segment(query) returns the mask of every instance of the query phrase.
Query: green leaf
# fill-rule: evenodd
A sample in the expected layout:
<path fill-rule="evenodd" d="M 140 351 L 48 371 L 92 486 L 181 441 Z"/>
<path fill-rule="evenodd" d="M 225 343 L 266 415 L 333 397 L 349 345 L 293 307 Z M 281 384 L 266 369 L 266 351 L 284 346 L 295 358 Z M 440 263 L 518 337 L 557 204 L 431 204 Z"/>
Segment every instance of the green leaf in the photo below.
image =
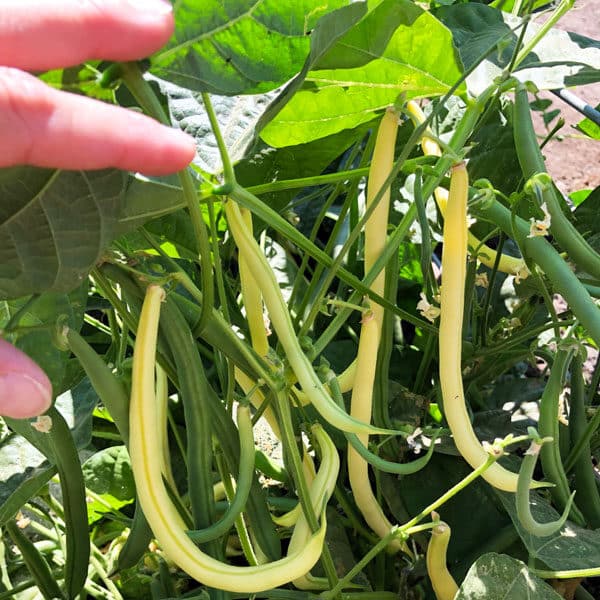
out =
<path fill-rule="evenodd" d="M 404 93 L 406 99 L 443 95 L 461 78 L 462 70 L 452 42 L 451 33 L 433 16 L 408 0 L 382 0 L 357 23 L 333 43 L 329 39 L 319 48 L 327 31 L 314 39 L 315 47 L 305 68 L 308 72 L 301 87 L 284 107 L 276 106 L 280 113 L 260 132 L 263 140 L 276 147 L 298 144 L 321 138 L 370 121 L 377 112 L 392 104 Z M 465 92 L 464 85 L 458 88 L 458 94 Z"/>
<path fill-rule="evenodd" d="M 82 469 L 87 488 L 96 494 L 99 498 L 94 498 L 88 504 L 88 521 L 91 523 L 97 520 L 107 513 L 113 512 L 132 502 L 135 497 L 135 486 L 128 453 L 125 446 L 112 446 L 96 453 L 84 463 Z"/>
<path fill-rule="evenodd" d="M 115 238 L 138 227 L 148 219 L 170 213 L 183 206 L 180 189 L 166 178 L 156 182 L 114 170 L 86 172 L 76 171 L 60 171 L 30 167 L 17 167 L 0 171 L 0 192 L 2 199 L 0 206 L 0 297 L 10 299 L 47 291 L 67 292 L 78 286 Z"/>
<path fill-rule="evenodd" d="M 522 23 L 522 19 L 482 4 L 462 3 L 440 9 L 436 14 L 452 32 L 463 64 L 467 70 L 480 61 L 483 56 L 489 54 L 483 62 L 467 80 L 469 91 L 474 95 L 478 94 L 495 80 L 509 64 L 515 48 Z M 518 67 L 514 74 L 522 81 L 532 81 L 540 89 L 554 89 L 587 84 L 600 81 L 600 42 L 577 34 L 552 28 Z M 541 25 L 529 23 L 523 40 L 525 45 L 539 32 Z M 495 51 L 488 53 L 495 46 Z"/>
<path fill-rule="evenodd" d="M 151 73 L 193 90 L 226 95 L 263 92 L 274 88 L 288 80 L 300 70 L 309 51 L 310 32 L 322 15 L 347 4 L 347 0 L 231 0 L 225 1 L 209 0 L 199 3 L 195 0 L 179 0 L 175 7 L 175 32 L 169 44 L 154 57 Z"/>
<path fill-rule="evenodd" d="M 563 598 L 558 594 L 545 582 L 531 573 L 524 563 L 508 556 L 494 553 L 489 553 L 482 556 L 473 564 L 461 586 L 454 600 L 478 600 L 482 598 L 489 600 L 504 600 L 508 598 L 539 600 L 559 600 Z"/>
<path fill-rule="evenodd" d="M 574 224 L 581 234 L 585 236 L 589 244 L 596 249 L 600 253 L 600 223 L 598 219 L 598 211 L 600 211 L 600 186 L 588 194 L 583 201 L 579 203 L 573 214 L 575 220 Z"/>
<path fill-rule="evenodd" d="M 569 521 L 557 532 L 551 536 L 542 538 L 536 537 L 527 532 L 520 524 L 516 512 L 514 495 L 495 490 L 510 517 L 521 539 L 532 557 L 541 560 L 550 570 L 563 570 L 596 568 L 600 562 L 600 530 L 590 530 L 579 527 Z M 536 521 L 544 523 L 558 519 L 560 515 L 540 492 L 530 491 L 530 503 L 532 515 Z"/>
<path fill-rule="evenodd" d="M 239 182 L 246 187 L 277 181 L 282 181 L 319 175 L 348 148 L 362 139 L 367 134 L 369 123 L 351 130 L 346 130 L 316 141 L 283 148 L 272 148 L 259 141 L 235 167 L 236 176 Z M 300 190 L 296 189 L 285 189 L 260 194 L 261 199 L 275 210 L 281 211 Z"/>
<path fill-rule="evenodd" d="M 589 137 L 596 140 L 600 140 L 600 125 L 599 125 L 587 117 L 575 125 L 577 129 L 582 132 Z M 594 108 L 598 111 L 600 109 L 600 104 Z"/>
<path fill-rule="evenodd" d="M 25 328 L 32 327 L 37 328 L 30 332 L 25 329 L 18 336 L 14 344 L 30 356 L 47 374 L 52 384 L 55 396 L 61 393 L 65 390 L 64 382 L 69 360 L 68 353 L 61 350 L 53 343 L 55 329 L 59 320 L 64 324 L 78 330 L 82 325 L 88 290 L 87 280 L 69 294 L 55 293 L 46 293 L 29 303 L 20 318 L 18 325 Z M 21 298 L 16 300 L 0 302 L 0 327 L 5 327 L 12 316 L 29 302 L 29 298 Z M 46 329 L 36 329 L 40 326 L 47 326 Z"/>
<path fill-rule="evenodd" d="M 56 472 L 56 468 L 48 465 L 44 456 L 22 437 L 13 434 L 0 445 L 0 480 L 2 484 L 0 488 L 0 525 L 12 518 L 29 499 L 37 494 Z"/>

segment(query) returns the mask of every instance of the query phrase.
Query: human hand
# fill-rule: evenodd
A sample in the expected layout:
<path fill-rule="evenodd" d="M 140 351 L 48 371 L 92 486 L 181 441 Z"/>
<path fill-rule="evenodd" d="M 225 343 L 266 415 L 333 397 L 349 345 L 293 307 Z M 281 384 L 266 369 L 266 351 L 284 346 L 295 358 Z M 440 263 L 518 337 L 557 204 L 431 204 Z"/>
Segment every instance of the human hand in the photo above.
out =
<path fill-rule="evenodd" d="M 84 97 L 52 89 L 25 71 L 39 71 L 75 65 L 89 59 L 104 59 L 118 61 L 137 60 L 149 55 L 169 40 L 174 27 L 170 2 L 159 0 L 0 0 L 0 167 L 28 164 L 34 166 L 76 170 L 114 167 L 154 175 L 168 174 L 185 168 L 195 154 L 195 141 L 180 131 L 168 128 L 141 114 Z M 0 415 L 16 418 L 32 417 L 48 409 L 52 400 L 52 388 L 47 376 L 30 358 L 7 342 L 0 339 Z"/>

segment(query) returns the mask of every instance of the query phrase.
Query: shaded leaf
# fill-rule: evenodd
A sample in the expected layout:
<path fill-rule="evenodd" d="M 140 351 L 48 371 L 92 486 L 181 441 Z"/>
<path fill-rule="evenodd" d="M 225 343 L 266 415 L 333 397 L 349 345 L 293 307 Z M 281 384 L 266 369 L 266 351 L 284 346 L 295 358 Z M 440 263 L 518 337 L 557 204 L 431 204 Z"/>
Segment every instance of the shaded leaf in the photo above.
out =
<path fill-rule="evenodd" d="M 196 92 L 160 79 L 150 79 L 157 84 L 161 92 L 166 98 L 171 119 L 181 129 L 196 139 L 198 151 L 195 163 L 203 170 L 213 174 L 221 173 L 222 167 L 221 158 L 214 134 L 203 102 Z M 247 148 L 253 142 L 255 125 L 269 103 L 277 95 L 272 92 L 266 94 L 231 97 L 225 96 L 211 96 L 211 100 L 230 159 L 234 162 L 242 158 Z"/>
<path fill-rule="evenodd" d="M 462 70 L 455 52 L 450 32 L 433 16 L 408 0 L 383 0 L 335 43 L 329 42 L 323 51 L 311 52 L 306 77 L 302 86 L 261 133 L 261 137 L 269 144 L 276 147 L 303 143 L 329 135 L 370 121 L 377 112 L 394 103 L 402 93 L 407 99 L 443 95 L 461 78 Z M 461 85 L 457 93 L 465 91 Z"/>
<path fill-rule="evenodd" d="M 54 293 L 45 293 L 30 303 L 25 312 L 20 316 L 19 325 L 23 327 L 35 327 L 47 325 L 49 329 L 35 329 L 28 333 L 26 329 L 16 338 L 15 345 L 29 355 L 47 374 L 52 384 L 55 396 L 61 393 L 65 390 L 64 382 L 70 355 L 60 349 L 53 343 L 54 331 L 59 321 L 63 324 L 78 330 L 82 325 L 88 290 L 87 281 L 68 294 Z M 16 300 L 0 302 L 0 326 L 6 326 L 11 317 L 27 303 L 29 298 L 21 298 Z"/>
<path fill-rule="evenodd" d="M 56 472 L 56 468 L 48 465 L 44 456 L 22 437 L 16 435 L 12 435 L 0 445 L 0 492 L 0 526 L 15 515 L 21 507 L 43 487 Z"/>
<path fill-rule="evenodd" d="M 598 215 L 600 210 L 600 187 L 597 187 L 587 195 L 583 201 L 579 203 L 573 214 L 575 220 L 574 223 L 576 227 L 585 238 L 590 245 L 595 248 L 597 252 L 600 252 L 600 223 L 598 219 Z"/>
<path fill-rule="evenodd" d="M 125 446 L 112 446 L 96 453 L 83 464 L 82 469 L 87 488 L 99 496 L 99 500 L 94 498 L 88 505 L 88 519 L 90 523 L 102 517 L 105 513 L 117 510 L 133 501 L 135 497 L 135 486 L 128 453 Z"/>
<path fill-rule="evenodd" d="M 157 182 L 113 170 L 87 172 L 75 171 L 60 171 L 30 167 L 17 167 L 0 171 L 0 190 L 3 200 L 0 206 L 0 297 L 11 299 L 42 292 L 68 292 L 80 284 L 111 242 L 120 235 L 136 228 L 149 219 L 172 212 L 183 206 L 180 188 L 167 178 Z"/>
<path fill-rule="evenodd" d="M 169 44 L 154 57 L 152 68 L 153 74 L 191 89 L 225 95 L 262 92 L 275 88 L 292 77 L 300 70 L 309 51 L 310 32 L 323 14 L 347 4 L 347 0 L 230 0 L 226 2 L 210 0 L 200 3 L 194 0 L 180 0 L 175 7 L 175 32 Z"/>
<path fill-rule="evenodd" d="M 558 594 L 545 582 L 531 573 L 524 563 L 508 556 L 494 553 L 489 553 L 482 556 L 473 564 L 461 586 L 454 600 L 474 600 L 484 598 L 488 600 L 504 600 L 510 598 L 522 600 L 528 599 L 537 600 L 559 600 L 563 598 Z"/>
<path fill-rule="evenodd" d="M 540 560 L 553 570 L 563 570 L 596 568 L 600 562 L 600 530 L 590 530 L 579 527 L 569 521 L 557 532 L 552 536 L 541 538 L 532 535 L 523 529 L 519 522 L 516 512 L 514 495 L 494 490 L 510 516 L 521 539 L 532 557 Z M 539 492 L 530 491 L 530 505 L 532 514 L 535 520 L 542 523 L 553 521 L 558 519 L 560 515 L 551 505 L 549 501 Z"/>

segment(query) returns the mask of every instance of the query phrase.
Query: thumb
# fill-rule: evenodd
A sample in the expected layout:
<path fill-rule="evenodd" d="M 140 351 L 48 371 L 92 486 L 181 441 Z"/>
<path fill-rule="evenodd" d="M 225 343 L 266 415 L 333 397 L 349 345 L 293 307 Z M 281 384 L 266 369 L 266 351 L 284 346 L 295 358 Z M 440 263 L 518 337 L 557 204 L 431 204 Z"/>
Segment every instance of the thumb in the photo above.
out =
<path fill-rule="evenodd" d="M 39 415 L 44 412 L 52 405 L 52 386 L 46 374 L 31 358 L 7 341 L 0 339 L 0 415 L 15 418 L 27 418 Z"/>

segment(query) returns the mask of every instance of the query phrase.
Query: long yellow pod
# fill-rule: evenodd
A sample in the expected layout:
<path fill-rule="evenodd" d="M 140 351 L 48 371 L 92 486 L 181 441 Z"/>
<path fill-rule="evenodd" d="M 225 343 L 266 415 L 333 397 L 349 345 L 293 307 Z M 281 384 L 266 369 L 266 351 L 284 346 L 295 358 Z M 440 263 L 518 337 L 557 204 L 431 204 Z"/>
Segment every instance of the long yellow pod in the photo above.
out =
<path fill-rule="evenodd" d="M 334 402 L 317 376 L 310 362 L 303 351 L 296 336 L 288 310 L 275 277 L 264 256 L 253 237 L 246 231 L 239 207 L 233 201 L 226 201 L 225 209 L 230 231 L 260 287 L 273 326 L 285 353 L 290 366 L 303 390 L 314 407 L 331 425 L 343 431 L 355 433 L 393 433 L 388 430 L 374 427 L 367 422 L 360 422 L 349 415 Z"/>
<path fill-rule="evenodd" d="M 161 471 L 161 461 L 156 459 L 156 441 L 159 437 L 154 385 L 155 360 L 160 306 L 165 294 L 163 289 L 158 286 L 150 285 L 147 289 L 139 324 L 134 352 L 130 416 L 130 456 L 139 500 L 149 524 L 156 538 L 170 559 L 193 578 L 210 587 L 238 593 L 251 593 L 260 592 L 283 585 L 307 573 L 319 559 L 325 535 L 325 525 L 323 520 L 320 528 L 299 551 L 280 560 L 260 566 L 244 567 L 228 565 L 205 554 L 190 540 L 186 533 L 187 528 L 173 504 L 165 487 Z"/>
<path fill-rule="evenodd" d="M 462 332 L 463 322 L 467 253 L 467 217 L 468 175 L 465 163 L 461 163 L 452 168 L 449 199 L 444 222 L 443 235 L 441 306 L 439 333 L 439 364 L 444 413 L 458 450 L 465 460 L 474 468 L 481 466 L 488 459 L 488 454 L 479 441 L 474 431 L 467 411 L 464 394 L 461 367 Z M 518 475 L 495 463 L 483 473 L 482 477 L 496 488 L 514 493 L 517 488 Z"/>
<path fill-rule="evenodd" d="M 478 260 L 487 267 L 493 268 L 497 257 L 497 252 L 481 242 L 477 237 L 468 231 L 468 246 L 476 251 Z M 499 259 L 498 270 L 507 274 L 522 275 L 527 272 L 525 262 L 521 259 L 504 254 L 501 254 Z M 427 136 L 427 132 L 422 136 L 421 145 L 423 152 L 426 156 L 441 156 L 442 154 L 440 147 L 435 140 Z M 409 101 L 406 107 L 411 117 L 416 125 L 422 124 L 426 118 L 423 112 L 416 102 Z M 445 216 L 448 194 L 444 188 L 439 187 L 434 190 L 434 196 L 442 216 Z"/>
<path fill-rule="evenodd" d="M 243 248 L 239 248 L 239 264 L 241 291 L 249 329 L 253 349 L 263 358 L 267 355 L 269 348 L 268 340 L 263 313 L 263 304 L 261 290 L 247 261 L 245 255 Z M 252 234 L 253 229 L 252 216 L 249 210 L 241 207 L 240 212 L 247 231 Z"/>
<path fill-rule="evenodd" d="M 356 364 L 356 372 L 360 374 L 354 380 L 351 399 L 351 416 L 362 421 L 370 421 L 372 414 L 372 399 L 378 351 L 385 309 L 375 303 L 369 312 L 364 315 L 361 327 Z M 386 517 L 371 488 L 368 471 L 368 463 L 349 444 L 348 449 L 348 468 L 349 480 L 355 502 L 368 525 L 381 537 L 387 535 L 393 526 Z M 394 109 L 388 109 L 380 122 L 370 168 L 367 186 L 366 201 L 367 208 L 371 205 L 392 170 L 398 125 L 398 117 Z M 365 225 L 365 248 L 364 252 L 365 272 L 369 271 L 385 248 L 389 214 L 390 192 L 389 187 L 382 196 Z M 379 295 L 384 295 L 385 278 L 384 268 L 372 282 L 371 289 Z M 397 540 L 393 540 L 388 547 L 392 550 L 399 550 L 404 546 Z M 363 433 L 358 436 L 362 444 L 368 447 L 369 434 Z"/>
<path fill-rule="evenodd" d="M 454 579 L 448 570 L 447 566 L 446 555 L 451 533 L 450 527 L 445 523 L 440 521 L 432 528 L 432 535 L 427 549 L 426 560 L 426 565 L 428 574 L 437 600 L 453 600 L 459 589 Z"/>
<path fill-rule="evenodd" d="M 340 465 L 338 452 L 330 437 L 320 425 L 313 425 L 312 430 L 321 451 L 322 460 L 316 475 L 310 485 L 310 501 L 315 512 L 320 512 L 332 496 L 338 476 Z M 310 528 L 304 513 L 301 513 L 293 531 L 288 548 L 288 554 L 298 552 L 311 536 Z M 294 579 L 292 583 L 298 588 L 303 590 L 316 589 L 325 589 L 328 581 L 324 578 L 314 577 L 308 573 L 298 578 Z"/>

